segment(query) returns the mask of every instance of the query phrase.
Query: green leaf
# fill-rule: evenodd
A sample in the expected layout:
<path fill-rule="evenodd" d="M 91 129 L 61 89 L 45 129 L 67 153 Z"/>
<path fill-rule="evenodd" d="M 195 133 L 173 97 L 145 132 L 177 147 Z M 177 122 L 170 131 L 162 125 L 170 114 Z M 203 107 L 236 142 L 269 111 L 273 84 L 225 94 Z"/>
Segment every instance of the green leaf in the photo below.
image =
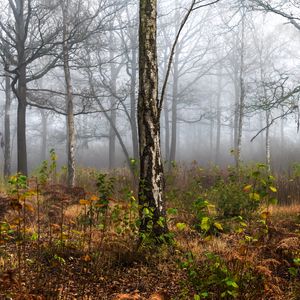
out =
<path fill-rule="evenodd" d="M 201 221 L 201 225 L 200 226 L 202 230 L 207 231 L 209 230 L 211 226 L 210 223 L 210 218 L 208 217 L 203 217 Z"/>
<path fill-rule="evenodd" d="M 186 228 L 186 224 L 184 223 L 177 223 L 176 226 L 178 230 L 182 231 Z"/>
<path fill-rule="evenodd" d="M 255 193 L 250 193 L 249 195 L 250 199 L 257 201 L 261 200 L 260 199 L 260 195 L 259 194 L 254 192 Z"/>
<path fill-rule="evenodd" d="M 291 276 L 296 277 L 298 274 L 298 269 L 293 267 L 289 267 L 291 268 L 288 268 L 288 272 L 289 272 Z"/>
<path fill-rule="evenodd" d="M 175 208 L 168 208 L 167 210 L 167 214 L 170 215 L 176 215 L 178 212 L 179 211 Z"/>
<path fill-rule="evenodd" d="M 295 265 L 300 266 L 300 258 L 297 258 L 293 259 L 293 261 Z"/>
<path fill-rule="evenodd" d="M 276 193 L 277 192 L 277 188 L 273 186 L 269 186 L 269 188 L 272 192 Z"/>
<path fill-rule="evenodd" d="M 239 289 L 239 287 L 235 281 L 231 280 L 227 280 L 226 283 L 226 285 L 237 289 L 238 287 Z"/>
<path fill-rule="evenodd" d="M 278 203 L 278 199 L 274 198 L 270 198 L 268 202 L 269 202 L 269 204 L 273 205 L 277 205 Z"/>

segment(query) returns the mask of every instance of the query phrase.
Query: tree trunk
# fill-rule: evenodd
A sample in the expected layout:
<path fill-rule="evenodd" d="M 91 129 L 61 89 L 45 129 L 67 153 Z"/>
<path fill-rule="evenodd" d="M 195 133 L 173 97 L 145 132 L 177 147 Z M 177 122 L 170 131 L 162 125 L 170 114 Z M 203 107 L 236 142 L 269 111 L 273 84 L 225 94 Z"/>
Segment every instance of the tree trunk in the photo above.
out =
<path fill-rule="evenodd" d="M 245 92 L 244 71 L 244 67 L 245 37 L 245 15 L 244 6 L 243 8 L 242 14 L 241 33 L 241 37 L 240 58 L 240 71 L 239 75 L 240 95 L 238 111 L 238 130 L 236 154 L 236 166 L 237 170 L 239 170 L 241 161 L 241 157 L 240 159 L 241 153 L 242 134 L 243 126 L 244 111 L 245 99 Z"/>
<path fill-rule="evenodd" d="M 174 67 L 173 74 L 173 81 L 172 102 L 172 110 L 171 131 L 171 144 L 170 148 L 169 165 L 169 169 L 171 168 L 172 164 L 176 159 L 176 155 L 177 137 L 177 113 L 178 93 L 178 61 L 179 55 L 177 50 L 175 50 L 175 53 L 173 67 Z"/>
<path fill-rule="evenodd" d="M 169 113 L 168 102 L 166 101 L 164 101 L 164 112 L 165 130 L 165 159 L 169 164 L 170 156 L 170 135 L 169 118 Z"/>
<path fill-rule="evenodd" d="M 20 64 L 19 75 L 17 94 L 18 99 L 17 120 L 17 145 L 18 171 L 24 175 L 28 175 L 27 157 L 26 134 L 26 105 L 27 107 L 26 100 L 27 95 L 26 78 L 26 68 L 25 64 Z"/>
<path fill-rule="evenodd" d="M 5 109 L 4 130 L 4 177 L 6 177 L 10 176 L 11 172 L 11 145 L 10 124 L 10 120 L 11 100 L 11 93 L 10 78 L 6 72 L 5 77 Z M 5 67 L 8 68 L 8 66 Z"/>
<path fill-rule="evenodd" d="M 137 51 L 135 43 L 133 43 L 132 48 L 132 63 L 131 65 L 132 67 L 130 91 L 130 100 L 131 108 L 130 113 L 131 125 L 132 137 L 133 157 L 134 159 L 138 159 L 138 132 L 136 118 L 136 94 L 137 74 Z"/>
<path fill-rule="evenodd" d="M 65 80 L 66 88 L 67 124 L 67 171 L 68 169 L 67 178 L 67 183 L 69 187 L 73 187 L 75 184 L 75 128 L 73 106 L 73 93 L 69 63 L 69 54 L 68 33 L 69 35 L 68 28 L 69 21 L 68 10 L 68 0 L 64 0 L 62 4 L 63 22 L 63 63 Z"/>
<path fill-rule="evenodd" d="M 271 170 L 271 158 L 270 141 L 270 111 L 267 110 L 266 113 L 266 142 L 265 140 L 266 145 L 265 149 L 266 153 L 266 163 L 267 169 L 270 174 Z"/>
<path fill-rule="evenodd" d="M 47 156 L 47 116 L 44 110 L 42 110 L 40 111 L 41 115 L 42 130 L 41 143 L 41 148 L 40 159 L 41 161 L 45 161 Z"/>
<path fill-rule="evenodd" d="M 13 91 L 16 95 L 18 100 L 17 119 L 17 151 L 18 165 L 17 170 L 24 175 L 28 175 L 27 157 L 26 136 L 26 101 L 27 95 L 26 72 L 26 68 L 25 45 L 26 35 L 24 11 L 24 1 L 16 1 L 15 5 L 15 11 L 19 13 L 15 15 L 16 23 L 15 27 L 16 33 L 17 60 L 18 62 L 18 74 L 15 80 L 12 84 Z M 14 88 L 17 81 L 17 89 Z"/>
<path fill-rule="evenodd" d="M 220 74 L 218 77 L 218 82 L 217 99 L 216 103 L 217 107 L 217 124 L 216 143 L 215 165 L 216 164 L 218 165 L 220 162 L 220 151 L 221 133 L 221 109 L 220 104 L 222 89 L 222 69 L 220 70 Z"/>
<path fill-rule="evenodd" d="M 167 231 L 165 203 L 164 202 L 164 178 L 163 167 L 161 157 L 160 132 L 160 114 L 158 96 L 158 77 L 157 54 L 156 40 L 157 30 L 156 18 L 157 18 L 157 0 L 140 0 L 140 17 L 139 40 L 139 88 L 138 111 L 139 146 L 140 168 L 139 191 L 140 215 L 141 219 L 140 231 L 148 233 L 157 238 Z"/>
<path fill-rule="evenodd" d="M 117 81 L 116 83 L 117 78 L 116 69 L 114 62 L 114 40 L 112 32 L 110 34 L 110 47 L 109 52 L 111 64 L 110 62 L 110 84 L 111 92 L 112 94 L 110 98 L 111 104 L 110 119 L 111 119 L 109 131 L 109 169 L 113 169 L 115 167 L 116 147 L 116 136 L 114 128 L 116 128 L 116 121 L 117 117 L 116 112 L 116 101 L 115 97 L 116 93 L 116 87 Z"/>

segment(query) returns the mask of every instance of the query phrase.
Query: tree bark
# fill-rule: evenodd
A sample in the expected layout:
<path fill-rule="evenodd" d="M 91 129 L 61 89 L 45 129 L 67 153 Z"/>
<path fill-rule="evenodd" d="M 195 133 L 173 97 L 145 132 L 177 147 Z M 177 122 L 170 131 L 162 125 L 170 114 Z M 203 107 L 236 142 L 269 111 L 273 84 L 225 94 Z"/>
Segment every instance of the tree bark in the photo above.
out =
<path fill-rule="evenodd" d="M 132 52 L 131 69 L 131 73 L 130 94 L 130 102 L 131 108 L 130 112 L 131 124 L 132 137 L 133 157 L 134 159 L 138 159 L 138 132 L 136 120 L 136 95 L 137 73 L 137 51 L 136 46 L 134 42 L 132 42 Z"/>
<path fill-rule="evenodd" d="M 68 9 L 68 0 L 63 0 L 62 6 L 63 20 L 63 64 L 65 80 L 66 90 L 66 95 L 67 117 L 67 171 L 68 169 L 67 178 L 67 183 L 69 187 L 73 187 L 75 184 L 75 127 L 73 105 L 73 91 L 71 77 L 69 62 L 69 51 L 68 36 L 69 32 L 68 27 L 69 22 Z"/>
<path fill-rule="evenodd" d="M 172 101 L 172 109 L 171 130 L 171 144 L 170 148 L 169 165 L 169 169 L 171 168 L 172 164 L 172 162 L 174 162 L 176 158 L 177 135 L 177 113 L 178 93 L 178 74 L 179 76 L 178 63 L 179 55 L 178 50 L 178 46 L 175 52 L 173 66 L 173 80 Z"/>
<path fill-rule="evenodd" d="M 241 34 L 240 60 L 239 87 L 240 85 L 240 96 L 238 110 L 238 128 L 237 145 L 235 153 L 236 157 L 235 161 L 237 170 L 239 170 L 241 161 L 241 149 L 242 137 L 243 123 L 244 115 L 245 95 L 245 91 L 244 72 L 245 64 L 244 60 L 245 50 L 245 9 L 246 8 L 242 7 L 243 11 L 242 11 Z"/>
<path fill-rule="evenodd" d="M 15 24 L 15 29 L 17 54 L 18 72 L 17 76 L 12 83 L 12 88 L 17 97 L 18 101 L 17 118 L 17 151 L 18 165 L 17 170 L 24 175 L 28 175 L 27 157 L 26 136 L 26 101 L 27 95 L 26 72 L 26 62 L 25 47 L 26 35 L 24 9 L 24 1 L 17 0 L 13 9 L 16 23 Z M 14 87 L 17 82 L 17 89 Z M 11 2 L 11 6 L 13 5 Z"/>
<path fill-rule="evenodd" d="M 10 125 L 10 120 L 11 100 L 11 93 L 10 78 L 8 73 L 6 71 L 5 78 L 5 107 L 4 128 L 4 177 L 6 178 L 11 175 L 11 144 Z M 5 67 L 8 68 L 8 66 Z"/>
<path fill-rule="evenodd" d="M 271 170 L 271 156 L 270 139 L 270 111 L 267 110 L 266 113 L 266 138 L 265 142 L 266 146 L 265 148 L 266 154 L 266 163 L 267 169 L 270 174 Z"/>
<path fill-rule="evenodd" d="M 116 136 L 114 128 L 116 128 L 116 121 L 117 117 L 116 110 L 116 101 L 115 97 L 116 93 L 117 75 L 116 69 L 113 59 L 114 61 L 114 40 L 112 32 L 110 34 L 110 47 L 109 52 L 111 64 L 110 62 L 110 86 L 112 94 L 110 98 L 111 103 L 110 106 L 111 106 L 110 117 L 111 121 L 109 131 L 109 169 L 113 169 L 115 167 L 116 147 Z M 112 122 L 113 126 L 111 124 Z"/>
<path fill-rule="evenodd" d="M 217 123 L 216 142 L 216 150 L 215 163 L 217 166 L 220 162 L 220 153 L 221 135 L 221 113 L 222 115 L 220 103 L 221 99 L 222 87 L 222 69 L 220 70 L 220 74 L 218 77 L 218 85 L 216 106 L 217 112 Z"/>
<path fill-rule="evenodd" d="M 141 219 L 140 231 L 149 233 L 156 238 L 167 232 L 166 213 L 164 199 L 164 175 L 161 157 L 160 130 L 160 114 L 158 94 L 158 77 L 157 54 L 156 40 L 157 32 L 157 26 L 156 22 L 157 16 L 157 0 L 140 0 L 140 17 L 139 40 L 139 87 L 138 110 L 139 147 L 140 167 L 139 192 L 140 215 Z"/>
<path fill-rule="evenodd" d="M 26 134 L 26 107 L 27 105 L 26 100 L 27 96 L 26 75 L 26 66 L 20 62 L 19 78 L 18 82 L 17 95 L 18 100 L 17 117 L 17 148 L 18 168 L 17 166 L 18 171 L 24 175 L 28 175 L 27 155 Z M 18 61 L 24 61 L 22 59 Z"/>
<path fill-rule="evenodd" d="M 41 115 L 41 121 L 42 129 L 41 144 L 41 148 L 40 159 L 41 161 L 45 161 L 47 156 L 47 115 L 44 110 L 42 110 L 40 111 Z"/>

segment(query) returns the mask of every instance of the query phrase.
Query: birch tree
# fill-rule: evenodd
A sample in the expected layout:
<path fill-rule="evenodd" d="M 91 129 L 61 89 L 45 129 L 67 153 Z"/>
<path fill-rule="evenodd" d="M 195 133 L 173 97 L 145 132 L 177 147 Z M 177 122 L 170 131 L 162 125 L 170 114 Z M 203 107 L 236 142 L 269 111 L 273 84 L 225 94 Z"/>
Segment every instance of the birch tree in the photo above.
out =
<path fill-rule="evenodd" d="M 166 232 L 167 230 L 165 219 L 166 214 L 163 196 L 164 184 L 164 176 L 161 156 L 160 137 L 160 115 L 158 93 L 158 71 L 156 42 L 157 34 L 157 24 L 156 20 L 157 14 L 157 0 L 140 0 L 140 17 L 139 40 L 139 86 L 138 109 L 139 156 L 140 160 L 139 202 L 141 206 L 141 223 L 140 228 L 141 232 L 151 232 L 157 237 Z"/>

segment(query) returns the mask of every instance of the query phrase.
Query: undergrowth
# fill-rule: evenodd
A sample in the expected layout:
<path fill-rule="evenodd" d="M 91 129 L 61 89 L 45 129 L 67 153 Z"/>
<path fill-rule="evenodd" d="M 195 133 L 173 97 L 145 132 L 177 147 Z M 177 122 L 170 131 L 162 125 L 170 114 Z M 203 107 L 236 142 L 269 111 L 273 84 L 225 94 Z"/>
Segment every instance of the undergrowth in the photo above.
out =
<path fill-rule="evenodd" d="M 139 234 L 139 209 L 134 182 L 127 170 L 116 170 L 110 173 L 100 173 L 95 170 L 78 170 L 78 180 L 80 186 L 69 189 L 63 184 L 64 170 L 58 170 L 56 163 L 56 153 L 52 151 L 48 162 L 44 162 L 30 179 L 18 174 L 11 177 L 6 185 L 6 192 L 0 198 L 0 299 L 117 299 L 118 292 L 135 295 L 133 299 L 145 299 L 156 290 L 163 292 L 172 299 L 296 299 L 300 292 L 300 206 L 275 207 L 282 185 L 283 178 L 277 179 L 267 172 L 266 166 L 260 164 L 253 167 L 246 167 L 238 172 L 233 169 L 221 170 L 205 170 L 194 164 L 189 168 L 175 166 L 167 176 L 167 221 L 170 231 L 167 236 L 162 236 L 160 246 L 147 237 Z M 151 211 L 146 212 L 147 216 L 151 217 Z"/>

